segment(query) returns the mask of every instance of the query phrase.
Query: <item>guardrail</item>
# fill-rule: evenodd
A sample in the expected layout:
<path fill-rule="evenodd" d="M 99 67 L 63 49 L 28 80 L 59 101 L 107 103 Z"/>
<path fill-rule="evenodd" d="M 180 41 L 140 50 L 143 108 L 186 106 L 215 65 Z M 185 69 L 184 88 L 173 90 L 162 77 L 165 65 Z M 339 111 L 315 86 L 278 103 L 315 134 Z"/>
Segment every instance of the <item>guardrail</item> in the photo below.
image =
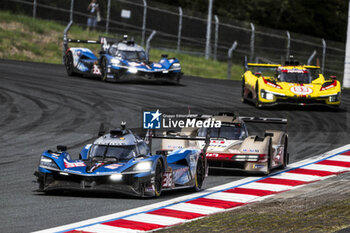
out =
<path fill-rule="evenodd" d="M 323 39 L 315 38 L 293 33 L 265 28 L 251 23 L 234 21 L 216 16 L 210 17 L 178 7 L 163 5 L 154 5 L 146 0 L 100 0 L 99 4 L 103 6 L 101 14 L 107 16 L 100 19 L 105 22 L 105 26 L 99 25 L 98 29 L 107 32 L 125 34 L 125 30 L 129 34 L 134 33 L 136 39 L 140 37 L 141 45 L 145 44 L 145 38 L 155 30 L 157 30 L 156 47 L 180 53 L 194 54 L 220 60 L 227 60 L 227 51 L 231 46 L 232 40 L 236 40 L 240 46 L 233 55 L 232 59 L 236 62 L 240 61 L 243 57 L 248 55 L 250 61 L 254 61 L 256 57 L 262 57 L 272 60 L 282 60 L 291 54 L 303 63 L 307 63 L 310 54 L 316 50 L 322 57 L 315 62 L 321 61 L 322 71 L 336 73 L 342 77 L 344 61 L 344 45 L 340 43 L 330 42 Z M 44 17 L 42 9 L 69 14 L 69 20 L 78 19 L 74 21 L 83 26 L 90 14 L 85 13 L 88 2 L 81 0 L 52 1 L 34 0 L 4 0 L 6 7 L 6 1 L 33 7 L 31 13 L 33 17 Z M 128 10 L 131 14 L 130 18 L 123 18 L 120 13 L 123 10 Z M 215 26 L 215 30 L 211 31 L 211 26 Z"/>

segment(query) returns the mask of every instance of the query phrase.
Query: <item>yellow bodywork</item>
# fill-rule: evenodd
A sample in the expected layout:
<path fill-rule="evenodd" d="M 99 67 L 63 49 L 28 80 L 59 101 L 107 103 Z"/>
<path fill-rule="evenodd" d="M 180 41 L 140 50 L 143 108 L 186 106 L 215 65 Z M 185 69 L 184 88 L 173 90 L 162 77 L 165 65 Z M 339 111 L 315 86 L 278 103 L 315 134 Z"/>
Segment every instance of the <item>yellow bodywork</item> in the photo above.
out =
<path fill-rule="evenodd" d="M 341 88 L 340 82 L 334 79 L 327 79 L 321 74 L 315 75 L 310 83 L 300 83 L 284 82 L 279 79 L 278 71 L 288 72 L 292 73 L 295 72 L 304 73 L 316 71 L 320 68 L 317 66 L 297 65 L 299 66 L 285 66 L 277 64 L 264 64 L 248 63 L 248 67 L 258 67 L 262 68 L 275 69 L 275 75 L 264 76 L 264 73 L 254 73 L 250 70 L 246 71 L 243 76 L 243 90 L 242 99 L 248 99 L 255 100 L 256 105 L 259 107 L 266 105 L 272 105 L 280 103 L 289 103 L 302 105 L 309 104 L 323 104 L 335 106 L 340 106 Z"/>

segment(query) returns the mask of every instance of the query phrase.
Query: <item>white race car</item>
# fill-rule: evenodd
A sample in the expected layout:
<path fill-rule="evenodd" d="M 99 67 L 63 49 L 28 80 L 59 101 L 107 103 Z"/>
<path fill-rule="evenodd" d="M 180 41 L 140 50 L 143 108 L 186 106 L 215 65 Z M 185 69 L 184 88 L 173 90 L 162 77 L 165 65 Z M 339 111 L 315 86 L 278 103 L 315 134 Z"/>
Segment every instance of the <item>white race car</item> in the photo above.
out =
<path fill-rule="evenodd" d="M 272 169 L 279 167 L 284 168 L 288 163 L 289 159 L 289 155 L 287 151 L 288 143 L 288 135 L 285 131 L 273 130 L 265 130 L 263 138 L 256 135 L 249 135 L 246 126 L 246 122 L 265 123 L 273 123 L 286 124 L 288 119 L 277 118 L 236 117 L 232 115 L 221 115 L 217 116 L 212 116 L 213 120 L 222 122 L 221 128 L 183 128 L 180 132 L 172 133 L 167 133 L 173 136 L 182 136 L 195 137 L 199 138 L 203 137 L 202 141 L 198 140 L 194 141 L 188 140 L 177 140 L 175 145 L 173 140 L 163 139 L 161 146 L 163 153 L 167 153 L 173 150 L 183 148 L 203 148 L 205 144 L 203 139 L 209 134 L 210 141 L 206 150 L 206 156 L 210 168 L 229 169 L 238 169 L 256 173 L 260 173 L 269 174 Z"/>

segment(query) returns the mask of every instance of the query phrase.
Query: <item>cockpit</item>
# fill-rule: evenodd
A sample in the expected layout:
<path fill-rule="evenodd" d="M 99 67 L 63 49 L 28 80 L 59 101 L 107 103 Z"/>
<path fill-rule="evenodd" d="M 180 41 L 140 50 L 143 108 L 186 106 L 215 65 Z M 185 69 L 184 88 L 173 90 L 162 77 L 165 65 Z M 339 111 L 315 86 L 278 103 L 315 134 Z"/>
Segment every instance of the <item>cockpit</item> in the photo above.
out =
<path fill-rule="evenodd" d="M 91 148 L 88 156 L 94 160 L 103 161 L 112 161 L 110 162 L 117 161 L 129 160 L 132 158 L 136 156 L 136 146 L 134 145 L 117 145 L 119 146 L 111 145 L 105 145 L 93 144 Z"/>
<path fill-rule="evenodd" d="M 140 62 L 148 60 L 147 59 L 147 57 L 145 51 L 141 50 L 124 50 L 118 49 L 118 46 L 114 44 L 109 50 L 109 53 L 114 57 L 116 57 L 124 60 L 133 61 L 140 61 Z"/>
<path fill-rule="evenodd" d="M 309 71 L 308 70 L 294 69 L 282 69 L 277 71 L 277 78 L 278 80 L 283 82 L 300 83 L 311 83 L 312 79 L 312 78 Z"/>
<path fill-rule="evenodd" d="M 234 124 L 224 124 L 219 128 L 209 128 L 211 129 L 205 128 L 200 128 L 198 131 L 198 136 L 203 137 L 205 137 L 209 129 L 209 137 L 212 138 L 224 138 L 230 140 L 242 140 L 248 136 L 248 133 L 245 124 L 240 123 L 236 123 Z"/>

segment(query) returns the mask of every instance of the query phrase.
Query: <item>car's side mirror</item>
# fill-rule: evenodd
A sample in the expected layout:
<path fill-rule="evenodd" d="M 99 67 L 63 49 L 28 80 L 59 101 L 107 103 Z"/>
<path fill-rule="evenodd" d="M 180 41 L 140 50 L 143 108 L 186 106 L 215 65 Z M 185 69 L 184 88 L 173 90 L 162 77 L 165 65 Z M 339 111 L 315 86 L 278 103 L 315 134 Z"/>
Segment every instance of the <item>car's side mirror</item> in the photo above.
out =
<path fill-rule="evenodd" d="M 254 75 L 257 76 L 261 76 L 262 73 L 260 72 L 255 72 Z"/>
<path fill-rule="evenodd" d="M 61 145 L 57 145 L 57 151 L 59 152 L 63 152 L 67 151 L 67 146 Z"/>
<path fill-rule="evenodd" d="M 330 77 L 331 80 L 336 80 L 336 76 L 333 75 L 331 76 Z"/>
<path fill-rule="evenodd" d="M 168 54 L 163 54 L 162 53 L 161 58 L 168 58 Z"/>

